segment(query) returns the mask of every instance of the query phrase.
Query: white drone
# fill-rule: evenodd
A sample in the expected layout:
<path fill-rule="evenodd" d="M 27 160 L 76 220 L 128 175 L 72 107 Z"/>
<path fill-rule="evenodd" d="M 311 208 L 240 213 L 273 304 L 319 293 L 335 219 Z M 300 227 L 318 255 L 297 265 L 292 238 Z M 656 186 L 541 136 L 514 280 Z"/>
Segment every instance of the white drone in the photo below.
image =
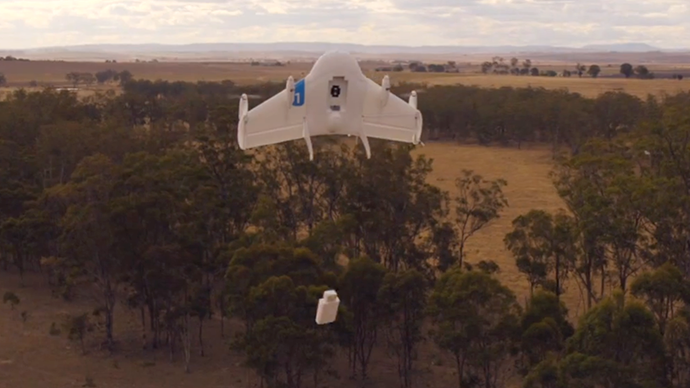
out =
<path fill-rule="evenodd" d="M 422 114 L 417 108 L 417 93 L 412 91 L 407 103 L 390 92 L 390 79 L 385 75 L 380 86 L 365 76 L 356 60 L 347 53 L 335 51 L 323 54 L 315 63 L 309 74 L 303 79 L 296 83 L 291 75 L 287 80 L 286 89 L 249 111 L 247 94 L 241 96 L 239 108 L 238 142 L 242 150 L 304 138 L 313 161 L 312 136 L 333 135 L 356 135 L 362 140 L 368 158 L 372 157 L 368 137 L 415 144 L 419 144 L 422 130 Z M 340 301 L 335 290 L 327 290 L 319 301 L 315 321 L 320 325 L 331 323 L 335 321 Z"/>
<path fill-rule="evenodd" d="M 291 75 L 288 79 L 285 89 L 249 111 L 247 94 L 241 96 L 239 107 L 238 142 L 242 150 L 290 141 L 303 138 L 306 142 L 311 160 L 313 160 L 312 136 L 333 135 L 354 135 L 359 137 L 365 147 L 367 158 L 371 157 L 368 137 L 415 144 L 419 144 L 422 130 L 422 114 L 417 108 L 417 93 L 412 90 L 408 103 L 390 92 L 390 79 L 385 75 L 380 86 L 365 76 L 355 58 L 344 52 L 332 51 L 324 54 L 316 61 L 308 75 L 296 83 Z"/>

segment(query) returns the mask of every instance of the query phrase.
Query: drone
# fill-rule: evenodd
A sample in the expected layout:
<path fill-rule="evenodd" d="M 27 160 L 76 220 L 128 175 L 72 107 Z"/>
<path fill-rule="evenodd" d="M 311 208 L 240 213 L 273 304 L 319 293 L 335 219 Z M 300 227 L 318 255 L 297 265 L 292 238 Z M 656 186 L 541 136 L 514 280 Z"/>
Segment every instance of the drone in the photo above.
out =
<path fill-rule="evenodd" d="M 417 92 L 412 91 L 407 102 L 390 92 L 390 78 L 385 74 L 380 85 L 365 76 L 356 59 L 348 53 L 335 50 L 325 53 L 316 61 L 308 74 L 296 83 L 292 75 L 287 79 L 286 88 L 251 110 L 248 109 L 248 98 L 246 94 L 241 95 L 239 106 L 238 143 L 242 150 L 301 139 L 305 140 L 309 153 L 310 160 L 313 160 L 313 149 L 311 140 L 312 136 L 337 135 L 357 136 L 364 146 L 367 158 L 372 158 L 368 137 L 415 144 L 420 143 L 423 122 L 421 113 L 417 108 Z"/>
<path fill-rule="evenodd" d="M 338 135 L 357 136 L 364 146 L 367 158 L 372 158 L 368 137 L 415 144 L 419 144 L 422 130 L 422 114 L 417 108 L 417 92 L 411 91 L 408 103 L 390 92 L 390 79 L 386 74 L 380 85 L 365 76 L 355 58 L 345 52 L 333 51 L 324 54 L 316 61 L 307 76 L 296 83 L 291 75 L 287 80 L 286 88 L 249 111 L 247 94 L 242 94 L 239 105 L 238 143 L 242 150 L 301 139 L 305 140 L 310 158 L 313 162 L 312 136 Z M 326 290 L 318 303 L 315 321 L 319 326 L 335 322 L 340 301 L 335 290 Z"/>

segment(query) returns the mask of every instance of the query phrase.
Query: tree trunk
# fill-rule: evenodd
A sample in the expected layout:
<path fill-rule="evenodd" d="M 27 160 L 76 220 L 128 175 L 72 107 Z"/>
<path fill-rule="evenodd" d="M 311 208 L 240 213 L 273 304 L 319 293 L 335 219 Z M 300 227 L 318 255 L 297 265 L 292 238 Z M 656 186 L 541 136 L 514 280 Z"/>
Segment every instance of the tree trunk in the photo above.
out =
<path fill-rule="evenodd" d="M 555 261 L 555 273 L 556 293 L 557 299 L 560 300 L 561 291 L 560 280 L 560 256 L 556 254 Z"/>
<path fill-rule="evenodd" d="M 185 373 L 190 373 L 191 348 L 190 322 L 190 318 L 189 313 L 186 313 L 184 317 L 183 326 L 181 331 L 182 337 L 183 349 L 185 357 Z"/>
<path fill-rule="evenodd" d="M 205 356 L 204 352 L 203 335 L 203 320 L 201 316 L 200 315 L 199 320 L 198 336 L 200 347 L 200 356 L 203 357 Z"/>
<path fill-rule="evenodd" d="M 224 329 L 225 305 L 224 307 L 224 304 L 223 295 L 221 294 L 219 298 L 220 318 L 220 334 L 221 338 L 225 338 Z"/>
<path fill-rule="evenodd" d="M 175 332 L 173 328 L 168 328 L 167 331 L 167 338 L 169 349 L 169 358 L 171 363 L 175 362 L 174 361 L 174 354 L 175 350 L 174 348 L 176 340 L 175 336 Z"/>
<path fill-rule="evenodd" d="M 112 285 L 109 278 L 105 283 L 106 287 L 104 295 L 105 303 L 105 320 L 107 344 L 108 350 L 112 352 L 114 347 L 113 324 L 114 318 L 115 296 L 115 290 L 112 289 Z"/>
<path fill-rule="evenodd" d="M 152 346 L 153 349 L 158 349 L 161 341 L 161 326 L 160 317 L 158 316 L 157 311 L 153 302 L 149 309 L 150 318 L 151 324 L 151 330 L 153 331 Z"/>
<path fill-rule="evenodd" d="M 464 358 L 461 359 L 459 352 L 455 354 L 456 368 L 458 376 L 458 388 L 462 388 L 463 383 L 464 367 Z"/>
<path fill-rule="evenodd" d="M 147 341 L 146 318 L 145 311 L 145 306 L 142 304 L 140 307 L 140 312 L 142 328 L 142 350 L 146 350 L 148 346 Z"/>

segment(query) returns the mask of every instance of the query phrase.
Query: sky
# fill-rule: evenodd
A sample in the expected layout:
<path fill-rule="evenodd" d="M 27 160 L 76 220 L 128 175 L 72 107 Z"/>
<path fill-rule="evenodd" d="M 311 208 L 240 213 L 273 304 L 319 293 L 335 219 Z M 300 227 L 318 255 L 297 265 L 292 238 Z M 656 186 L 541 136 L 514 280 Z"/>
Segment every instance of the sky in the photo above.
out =
<path fill-rule="evenodd" d="M 0 49 L 15 49 L 67 45 L 109 43 L 152 43 L 175 44 L 223 42 L 332 42 L 415 46 L 430 45 L 553 45 L 577 47 L 588 44 L 635 42 L 645 43 L 664 48 L 690 48 L 690 0 L 223 0 L 0 0 Z"/>

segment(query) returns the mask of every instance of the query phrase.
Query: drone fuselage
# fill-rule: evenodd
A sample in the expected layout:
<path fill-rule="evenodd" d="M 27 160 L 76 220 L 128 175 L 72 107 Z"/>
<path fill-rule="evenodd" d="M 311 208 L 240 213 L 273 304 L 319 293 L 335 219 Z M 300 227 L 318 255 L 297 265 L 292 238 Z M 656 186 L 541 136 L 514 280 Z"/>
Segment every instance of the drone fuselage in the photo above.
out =
<path fill-rule="evenodd" d="M 306 103 L 306 122 L 311 136 L 328 135 L 338 134 L 344 132 L 353 132 L 352 128 L 359 128 L 364 106 L 367 80 L 357 62 L 352 56 L 339 52 L 330 52 L 319 58 L 314 65 L 310 73 L 296 84 L 296 91 L 292 105 L 299 106 Z"/>

